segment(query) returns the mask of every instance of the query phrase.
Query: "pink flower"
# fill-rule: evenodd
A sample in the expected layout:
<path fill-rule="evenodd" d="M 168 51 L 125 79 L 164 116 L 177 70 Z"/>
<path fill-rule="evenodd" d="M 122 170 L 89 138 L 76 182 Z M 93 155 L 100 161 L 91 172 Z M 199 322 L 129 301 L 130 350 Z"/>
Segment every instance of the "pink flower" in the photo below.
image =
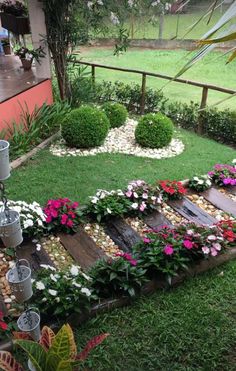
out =
<path fill-rule="evenodd" d="M 210 249 L 206 246 L 202 247 L 202 250 L 204 254 L 209 254 L 210 253 Z"/>
<path fill-rule="evenodd" d="M 214 249 L 218 250 L 216 251 L 221 251 L 221 245 L 218 243 L 213 243 L 212 245 Z"/>
<path fill-rule="evenodd" d="M 130 263 L 132 266 L 136 266 L 137 264 L 137 260 L 133 259 L 132 260 L 131 258 Z"/>
<path fill-rule="evenodd" d="M 152 241 L 148 238 L 144 237 L 143 240 L 144 243 L 150 243 Z"/>
<path fill-rule="evenodd" d="M 52 218 L 49 214 L 46 219 L 46 223 L 50 223 L 52 220 Z"/>
<path fill-rule="evenodd" d="M 79 203 L 77 202 L 73 202 L 71 206 L 74 210 L 75 209 L 79 206 Z"/>
<path fill-rule="evenodd" d="M 57 209 L 61 207 L 61 202 L 57 200 L 52 200 L 51 205 L 52 207 Z"/>
<path fill-rule="evenodd" d="M 68 215 L 67 214 L 63 214 L 61 217 L 61 224 L 64 225 L 66 224 L 68 219 Z"/>
<path fill-rule="evenodd" d="M 192 242 L 188 240 L 184 240 L 183 243 L 184 247 L 188 249 L 192 249 L 193 247 L 193 243 Z"/>
<path fill-rule="evenodd" d="M 216 249 L 212 247 L 211 250 L 211 255 L 214 257 L 218 255 L 218 253 Z"/>
<path fill-rule="evenodd" d="M 144 199 L 148 199 L 148 194 L 147 193 L 143 193 L 142 198 Z"/>
<path fill-rule="evenodd" d="M 53 218 L 57 218 L 58 216 L 58 211 L 53 209 L 51 211 L 51 215 Z"/>
<path fill-rule="evenodd" d="M 165 250 L 163 250 L 166 255 L 172 255 L 174 253 L 174 249 L 173 249 L 172 245 L 166 245 L 164 249 Z"/>
<path fill-rule="evenodd" d="M 126 192 L 125 194 L 129 199 L 132 195 L 132 191 L 130 190 Z"/>
<path fill-rule="evenodd" d="M 74 224 L 72 220 L 68 220 L 66 224 L 67 226 L 71 228 L 71 226 L 72 228 Z"/>
<path fill-rule="evenodd" d="M 147 206 L 143 201 L 139 208 L 139 209 L 142 213 L 146 208 Z"/>
<path fill-rule="evenodd" d="M 187 235 L 192 236 L 193 236 L 194 232 L 193 230 L 187 230 Z"/>

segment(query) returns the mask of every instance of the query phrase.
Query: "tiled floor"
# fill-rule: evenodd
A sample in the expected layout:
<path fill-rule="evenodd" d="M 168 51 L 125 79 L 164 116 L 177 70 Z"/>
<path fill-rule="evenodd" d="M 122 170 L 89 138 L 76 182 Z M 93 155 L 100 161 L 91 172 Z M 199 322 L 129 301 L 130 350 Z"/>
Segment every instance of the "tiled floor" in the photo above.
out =
<path fill-rule="evenodd" d="M 12 56 L 0 56 L 0 103 L 10 98 L 15 96 L 20 93 L 36 85 L 45 79 L 39 79 L 35 76 L 33 67 L 30 71 L 24 71 L 21 67 L 21 63 L 18 57 Z"/>

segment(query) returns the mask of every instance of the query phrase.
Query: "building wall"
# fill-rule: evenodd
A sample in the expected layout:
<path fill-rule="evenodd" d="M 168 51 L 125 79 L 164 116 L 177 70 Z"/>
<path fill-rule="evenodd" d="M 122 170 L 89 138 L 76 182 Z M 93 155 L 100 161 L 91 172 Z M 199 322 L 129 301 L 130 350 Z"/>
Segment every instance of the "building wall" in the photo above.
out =
<path fill-rule="evenodd" d="M 21 106 L 24 107 L 27 105 L 30 112 L 34 110 L 35 106 L 40 107 L 45 103 L 49 104 L 49 105 L 53 103 L 53 99 L 52 88 L 51 80 L 45 80 L 37 85 L 1 103 L 0 104 L 0 130 L 7 127 L 7 123 L 11 123 L 14 119 L 18 123 L 19 123 L 22 111 Z"/>

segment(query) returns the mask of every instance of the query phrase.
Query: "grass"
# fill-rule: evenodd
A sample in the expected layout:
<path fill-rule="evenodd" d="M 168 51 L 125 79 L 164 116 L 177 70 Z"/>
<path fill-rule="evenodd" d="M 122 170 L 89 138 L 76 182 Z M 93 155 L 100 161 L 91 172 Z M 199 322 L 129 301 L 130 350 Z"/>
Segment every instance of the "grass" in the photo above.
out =
<path fill-rule="evenodd" d="M 84 203 L 88 196 L 93 195 L 98 188 L 113 189 L 125 186 L 130 180 L 140 178 L 150 182 L 154 182 L 158 179 L 185 179 L 195 175 L 205 173 L 211 169 L 214 164 L 219 162 L 226 163 L 230 163 L 236 156 L 236 151 L 228 147 L 186 131 L 179 129 L 175 135 L 182 139 L 186 147 L 185 151 L 180 155 L 173 158 L 158 160 L 131 156 L 119 154 L 102 154 L 94 156 L 84 157 L 60 157 L 52 156 L 48 150 L 44 150 L 27 164 L 12 172 L 12 175 L 7 182 L 7 187 L 10 199 L 29 201 L 27 202 L 37 201 L 43 205 L 48 199 L 58 197 L 67 197 Z"/>
<path fill-rule="evenodd" d="M 113 55 L 113 48 L 103 48 L 89 47 L 87 48 L 82 48 L 80 57 L 86 61 L 91 61 L 112 66 L 116 66 L 149 71 L 174 76 L 190 58 L 187 51 L 181 50 L 175 50 L 171 51 L 167 50 L 130 49 L 124 54 L 118 57 Z M 222 52 L 213 52 L 197 64 L 181 77 L 205 83 L 209 83 L 227 88 L 236 89 L 235 72 L 236 60 L 229 65 L 225 65 L 226 57 L 222 57 Z M 201 102 L 202 89 L 201 88 L 173 82 L 164 87 L 163 91 L 166 97 L 173 101 L 191 102 L 189 101 Z M 96 68 L 96 77 L 97 81 L 105 80 L 108 81 L 114 81 L 119 80 L 128 83 L 141 83 L 141 75 Z M 151 77 L 147 77 L 147 86 L 157 89 L 161 88 L 165 85 L 167 80 L 164 80 Z M 228 95 L 210 90 L 207 103 L 212 104 L 228 96 Z M 235 109 L 235 97 L 220 105 L 219 108 L 223 108 L 227 107 Z"/>
<path fill-rule="evenodd" d="M 104 332 L 110 333 L 108 339 L 91 353 L 87 364 L 92 370 L 139 371 L 143 370 L 154 371 L 189 371 L 200 370 L 205 371 L 212 370 L 225 371 L 235 370 L 236 322 L 236 301 L 235 296 L 236 274 L 236 262 L 232 262 L 206 274 L 190 279 L 178 288 L 167 291 L 160 291 L 148 298 L 142 298 L 134 303 L 131 307 L 115 310 L 110 313 L 98 316 L 80 327 L 77 332 L 77 344 L 82 345 L 91 337 Z"/>

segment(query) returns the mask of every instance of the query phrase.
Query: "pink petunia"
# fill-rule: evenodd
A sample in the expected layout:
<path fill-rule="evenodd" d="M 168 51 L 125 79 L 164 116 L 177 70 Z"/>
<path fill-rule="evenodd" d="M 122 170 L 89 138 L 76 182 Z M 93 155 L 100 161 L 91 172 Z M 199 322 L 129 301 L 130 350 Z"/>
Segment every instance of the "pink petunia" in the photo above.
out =
<path fill-rule="evenodd" d="M 214 243 L 213 242 L 212 247 L 218 251 L 221 251 L 221 245 L 218 243 Z"/>
<path fill-rule="evenodd" d="M 173 249 L 172 245 L 169 245 L 169 244 L 165 246 L 164 250 L 163 250 L 166 255 L 172 255 L 174 253 L 174 249 Z"/>
<path fill-rule="evenodd" d="M 125 194 L 129 199 L 132 195 L 132 191 L 130 190 L 126 192 Z"/>
<path fill-rule="evenodd" d="M 63 214 L 61 217 L 61 224 L 64 225 L 66 224 L 68 219 L 68 215 L 67 214 Z"/>
<path fill-rule="evenodd" d="M 218 255 L 218 253 L 216 249 L 212 247 L 210 250 L 211 250 L 211 255 L 214 257 Z"/>
<path fill-rule="evenodd" d="M 184 247 L 190 250 L 191 249 L 192 249 L 194 245 L 193 242 L 192 242 L 188 240 L 184 240 L 183 243 Z"/>

